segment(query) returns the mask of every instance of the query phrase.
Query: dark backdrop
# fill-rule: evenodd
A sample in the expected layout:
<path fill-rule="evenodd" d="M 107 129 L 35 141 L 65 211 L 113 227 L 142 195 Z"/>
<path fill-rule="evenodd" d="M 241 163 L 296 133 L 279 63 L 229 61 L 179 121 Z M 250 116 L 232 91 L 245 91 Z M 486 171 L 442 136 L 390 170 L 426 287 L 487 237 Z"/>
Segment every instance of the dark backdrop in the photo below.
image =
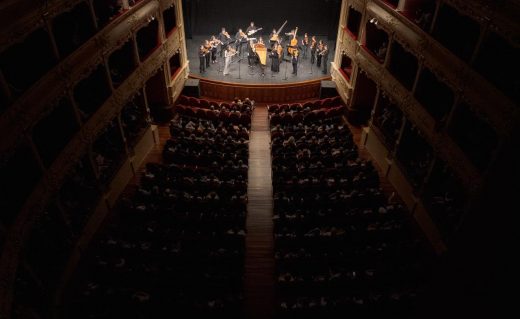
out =
<path fill-rule="evenodd" d="M 254 20 L 256 27 L 263 27 L 262 33 L 264 36 L 269 34 L 273 28 L 278 29 L 284 21 L 289 20 L 282 32 L 289 32 L 293 27 L 299 26 L 298 34 L 302 35 L 307 32 L 311 35 L 329 36 L 329 40 L 336 40 L 341 0 L 260 0 L 256 1 L 244 0 L 183 0 L 186 35 L 190 39 L 192 36 L 218 34 L 223 26 L 234 35 L 239 28 L 246 29 L 250 22 Z"/>

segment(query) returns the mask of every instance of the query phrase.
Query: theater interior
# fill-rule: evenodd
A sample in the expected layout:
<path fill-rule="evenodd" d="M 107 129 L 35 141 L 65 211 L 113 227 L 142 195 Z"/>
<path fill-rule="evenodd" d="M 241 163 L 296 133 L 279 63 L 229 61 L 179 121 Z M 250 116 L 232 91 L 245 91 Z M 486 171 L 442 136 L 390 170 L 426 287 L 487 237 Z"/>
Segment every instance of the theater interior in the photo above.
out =
<path fill-rule="evenodd" d="M 311 0 L 307 1 L 187 0 L 2 0 L 0 10 L 0 319 L 209 318 L 502 318 L 515 304 L 515 216 L 518 212 L 520 147 L 520 4 L 515 0 Z M 216 44 L 202 57 L 198 51 L 204 40 L 219 35 L 223 26 L 231 34 L 229 47 L 241 50 L 228 59 L 227 43 Z M 253 22 L 257 25 L 245 42 L 256 43 L 261 36 L 268 42 L 248 54 L 233 36 Z M 279 32 L 282 56 L 274 55 L 271 29 Z M 305 45 L 304 34 L 317 37 L 323 44 Z M 249 56 L 260 56 L 266 46 L 267 63 Z"/>

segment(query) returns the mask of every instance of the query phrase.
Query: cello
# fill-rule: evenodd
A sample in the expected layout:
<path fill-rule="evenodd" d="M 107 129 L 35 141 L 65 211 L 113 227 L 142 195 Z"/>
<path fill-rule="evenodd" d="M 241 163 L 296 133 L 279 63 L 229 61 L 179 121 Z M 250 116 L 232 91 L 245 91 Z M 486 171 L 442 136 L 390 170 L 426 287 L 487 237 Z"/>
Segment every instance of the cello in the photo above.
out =
<path fill-rule="evenodd" d="M 297 49 L 298 44 L 298 40 L 297 40 L 296 36 L 298 29 L 298 27 L 296 27 L 295 31 L 289 45 L 287 50 L 290 55 L 292 55 L 293 51 Z"/>

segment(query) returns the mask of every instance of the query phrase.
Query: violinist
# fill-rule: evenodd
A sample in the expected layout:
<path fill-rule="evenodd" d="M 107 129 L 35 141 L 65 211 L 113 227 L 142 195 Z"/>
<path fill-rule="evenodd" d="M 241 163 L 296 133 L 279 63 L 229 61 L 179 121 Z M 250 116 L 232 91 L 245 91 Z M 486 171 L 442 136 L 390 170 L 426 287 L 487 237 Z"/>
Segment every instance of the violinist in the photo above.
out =
<path fill-rule="evenodd" d="M 323 74 L 327 74 L 327 70 L 329 54 L 328 46 L 324 44 L 323 49 L 320 54 L 322 57 L 323 66 L 323 70 L 322 72 Z"/>
<path fill-rule="evenodd" d="M 235 36 L 236 41 L 235 44 L 235 48 L 241 55 L 242 50 L 242 47 L 244 43 L 247 43 L 247 38 L 248 40 L 247 34 L 242 31 L 242 29 L 239 29 Z"/>
<path fill-rule="evenodd" d="M 317 67 L 319 68 L 321 67 L 322 57 L 321 53 L 324 49 L 324 45 L 323 40 L 320 40 L 318 44 L 317 51 L 316 49 L 317 59 Z"/>
<path fill-rule="evenodd" d="M 311 58 L 311 64 L 314 64 L 316 58 L 317 42 L 316 37 L 314 36 L 312 36 L 310 44 Z"/>
<path fill-rule="evenodd" d="M 209 40 L 205 40 L 204 47 L 207 53 L 205 57 L 206 64 L 206 68 L 208 68 L 210 67 L 211 53 L 211 45 Z"/>
<path fill-rule="evenodd" d="M 309 38 L 307 33 L 305 33 L 303 38 L 301 42 L 302 46 L 302 52 L 303 50 L 302 58 L 305 59 L 307 58 L 307 53 L 309 46 Z"/>
<path fill-rule="evenodd" d="M 229 75 L 229 64 L 230 66 L 232 56 L 234 56 L 237 52 L 229 46 L 227 46 L 225 50 L 225 64 L 223 74 L 225 76 Z"/>
<path fill-rule="evenodd" d="M 199 48 L 199 53 L 198 51 L 199 59 L 199 71 L 201 74 L 205 72 L 205 67 L 206 55 L 207 53 L 204 47 L 204 45 L 201 45 Z"/>
<path fill-rule="evenodd" d="M 224 51 L 226 46 L 228 45 L 231 40 L 231 38 L 229 34 L 223 26 L 218 36 L 218 40 L 221 41 L 220 52 L 219 56 L 220 55 L 222 57 Z"/>
<path fill-rule="evenodd" d="M 218 46 L 222 43 L 220 40 L 219 40 L 214 36 L 212 36 L 210 41 L 211 49 L 211 57 L 212 63 L 216 63 Z"/>

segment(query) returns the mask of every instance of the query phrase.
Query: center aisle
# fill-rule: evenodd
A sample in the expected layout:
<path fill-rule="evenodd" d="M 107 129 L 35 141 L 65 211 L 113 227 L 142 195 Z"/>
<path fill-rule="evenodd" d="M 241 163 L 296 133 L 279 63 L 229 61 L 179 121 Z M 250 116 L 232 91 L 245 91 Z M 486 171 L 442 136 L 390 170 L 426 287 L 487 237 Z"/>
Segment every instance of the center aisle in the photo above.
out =
<path fill-rule="evenodd" d="M 273 223 L 272 218 L 273 207 L 270 144 L 271 139 L 270 134 L 267 107 L 263 105 L 255 108 L 252 115 L 249 150 L 248 193 L 248 206 L 245 267 L 245 280 L 244 284 L 245 294 L 245 310 L 244 317 L 250 319 L 260 318 L 265 319 L 273 317 L 274 291 Z"/>

